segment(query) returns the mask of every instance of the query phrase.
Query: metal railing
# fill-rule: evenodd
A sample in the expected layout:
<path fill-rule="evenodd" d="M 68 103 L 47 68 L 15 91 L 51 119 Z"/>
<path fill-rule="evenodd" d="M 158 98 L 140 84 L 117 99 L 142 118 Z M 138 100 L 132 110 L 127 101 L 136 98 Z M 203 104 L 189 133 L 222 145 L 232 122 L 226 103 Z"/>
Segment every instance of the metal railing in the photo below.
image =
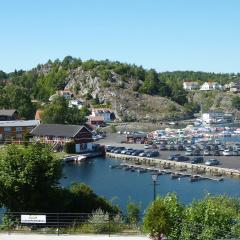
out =
<path fill-rule="evenodd" d="M 93 213 L 50 213 L 16 212 L 7 212 L 3 213 L 0 213 L 0 217 L 1 221 L 0 227 L 1 231 L 10 233 L 15 232 L 24 232 L 49 233 L 53 233 L 58 235 L 63 234 L 84 234 L 88 233 L 103 234 L 109 234 L 107 235 L 116 234 L 141 234 L 141 222 L 129 220 L 126 216 L 119 214 L 114 215 L 106 213 L 101 214 Z M 44 218 L 44 221 L 39 219 L 40 217 Z M 25 221 L 27 217 L 29 221 Z M 25 216 L 25 219 L 22 217 Z"/>

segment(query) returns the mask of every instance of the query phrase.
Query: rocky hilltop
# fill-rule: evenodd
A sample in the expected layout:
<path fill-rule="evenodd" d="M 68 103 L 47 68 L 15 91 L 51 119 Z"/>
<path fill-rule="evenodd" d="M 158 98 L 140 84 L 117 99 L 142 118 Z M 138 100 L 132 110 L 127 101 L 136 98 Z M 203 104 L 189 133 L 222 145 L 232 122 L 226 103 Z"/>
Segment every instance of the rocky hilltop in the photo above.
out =
<path fill-rule="evenodd" d="M 68 82 L 64 89 L 71 89 L 77 97 L 82 98 L 87 95 L 89 95 L 94 99 L 98 98 L 100 103 L 106 103 L 110 105 L 112 109 L 116 114 L 117 119 L 121 121 L 156 121 L 173 118 L 183 118 L 187 116 L 182 106 L 166 97 L 156 96 L 141 93 L 133 90 L 133 82 L 129 79 L 123 81 L 121 76 L 112 71 L 107 80 L 103 81 L 100 76 L 94 76 L 93 71 L 85 71 L 80 67 L 69 72 L 67 79 Z"/>
<path fill-rule="evenodd" d="M 238 114 L 240 107 L 233 106 L 232 101 L 239 94 L 221 91 L 210 91 L 206 92 L 198 91 L 188 91 L 183 90 L 183 81 L 196 81 L 200 84 L 209 81 L 214 81 L 224 84 L 240 80 L 240 74 L 221 74 L 187 71 L 165 72 L 158 73 L 153 69 L 147 70 L 140 66 L 106 60 L 102 61 L 90 60 L 84 62 L 79 59 L 68 56 L 61 61 L 57 60 L 53 61 L 49 60 L 46 64 L 40 64 L 35 68 L 29 71 L 22 70 L 7 74 L 0 70 L 0 92 L 2 97 L 0 103 L 0 107 L 5 108 L 21 108 L 22 115 L 27 118 L 34 116 L 35 112 L 34 106 L 31 105 L 31 99 L 40 104 L 49 104 L 49 97 L 60 90 L 69 89 L 73 92 L 75 97 L 83 100 L 87 107 L 99 105 L 105 105 L 111 108 L 115 113 L 118 120 L 125 122 L 135 121 L 142 122 L 153 122 L 178 120 L 191 118 L 195 112 L 199 112 L 201 104 L 205 112 L 211 109 L 221 109 L 224 111 L 232 111 Z M 19 102 L 20 95 L 22 100 L 25 99 L 20 107 Z"/>

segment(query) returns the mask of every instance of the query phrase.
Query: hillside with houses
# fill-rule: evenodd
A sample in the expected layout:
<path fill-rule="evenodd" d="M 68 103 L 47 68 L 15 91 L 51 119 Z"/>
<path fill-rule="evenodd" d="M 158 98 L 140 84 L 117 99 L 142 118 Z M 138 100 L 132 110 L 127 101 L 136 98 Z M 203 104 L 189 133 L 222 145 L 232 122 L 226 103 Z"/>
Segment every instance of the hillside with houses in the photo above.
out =
<path fill-rule="evenodd" d="M 33 119 L 35 115 L 39 121 L 41 117 L 47 123 L 81 124 L 87 122 L 92 125 L 99 125 L 103 126 L 109 122 L 153 122 L 179 120 L 192 118 L 195 113 L 199 112 L 201 107 L 206 111 L 215 109 L 230 112 L 239 115 L 240 101 L 240 74 L 234 74 L 230 73 L 222 74 L 187 71 L 165 72 L 158 72 L 153 69 L 147 70 L 140 66 L 106 60 L 102 61 L 90 60 L 84 62 L 80 59 L 67 56 L 62 61 L 58 60 L 53 61 L 49 60 L 46 64 L 40 64 L 35 68 L 29 71 L 22 70 L 9 73 L 0 72 L 0 91 L 1 95 L 0 106 L 1 109 L 16 109 L 20 114 L 23 119 Z"/>

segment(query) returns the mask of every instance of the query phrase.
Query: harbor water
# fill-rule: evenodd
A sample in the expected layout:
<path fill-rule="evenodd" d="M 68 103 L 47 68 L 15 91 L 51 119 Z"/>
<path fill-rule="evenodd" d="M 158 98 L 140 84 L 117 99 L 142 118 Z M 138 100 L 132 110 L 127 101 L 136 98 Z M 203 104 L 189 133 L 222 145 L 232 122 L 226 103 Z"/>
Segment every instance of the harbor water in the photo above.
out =
<path fill-rule="evenodd" d="M 122 169 L 112 169 L 108 166 L 116 164 L 119 164 L 123 161 L 107 158 L 97 158 L 90 159 L 85 162 L 80 164 L 72 163 L 65 164 L 63 168 L 64 177 L 61 180 L 60 184 L 67 187 L 74 182 L 81 182 L 90 186 L 93 190 L 97 194 L 105 197 L 120 207 L 123 212 L 125 211 L 126 205 L 129 199 L 130 198 L 136 202 L 141 203 L 142 209 L 143 211 L 153 199 L 153 187 L 151 173 L 142 173 L 126 171 Z M 170 192 L 175 192 L 182 203 L 186 204 L 190 203 L 194 199 L 201 199 L 207 194 L 215 195 L 224 194 L 234 197 L 240 197 L 240 180 L 236 179 L 225 178 L 223 182 L 219 182 L 208 180 L 203 180 L 195 182 L 190 182 L 188 178 L 183 178 L 172 180 L 170 175 L 159 175 L 157 182 L 157 194 L 164 196 L 165 195 Z"/>

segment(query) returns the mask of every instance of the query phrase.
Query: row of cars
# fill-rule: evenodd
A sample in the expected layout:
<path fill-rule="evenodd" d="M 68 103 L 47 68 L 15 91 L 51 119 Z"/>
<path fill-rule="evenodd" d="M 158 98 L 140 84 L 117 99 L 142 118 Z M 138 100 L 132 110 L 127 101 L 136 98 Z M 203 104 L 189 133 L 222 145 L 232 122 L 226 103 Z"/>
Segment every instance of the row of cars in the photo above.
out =
<path fill-rule="evenodd" d="M 189 157 L 183 156 L 179 154 L 173 154 L 168 157 L 168 160 L 179 161 L 189 161 L 190 159 Z M 205 162 L 205 165 L 210 166 L 218 165 L 220 164 L 219 160 L 215 159 L 210 159 Z M 195 157 L 191 159 L 191 163 L 193 164 L 204 163 L 204 158 L 200 156 L 196 157 Z"/>
<path fill-rule="evenodd" d="M 240 144 L 235 143 L 237 144 L 233 145 L 217 144 L 191 144 L 193 145 L 185 144 L 176 144 L 178 145 L 173 144 L 169 144 L 167 145 L 163 144 L 159 145 L 153 144 L 145 144 L 144 147 L 146 149 L 158 149 L 161 151 L 167 151 L 165 150 L 174 151 L 185 151 L 185 155 L 188 156 L 240 156 Z"/>
<path fill-rule="evenodd" d="M 136 149 L 121 147 L 111 146 L 107 146 L 106 148 L 106 152 L 109 152 L 119 154 L 129 155 L 133 156 L 148 157 L 157 157 L 159 156 L 159 152 L 157 151 L 147 151 Z"/>

